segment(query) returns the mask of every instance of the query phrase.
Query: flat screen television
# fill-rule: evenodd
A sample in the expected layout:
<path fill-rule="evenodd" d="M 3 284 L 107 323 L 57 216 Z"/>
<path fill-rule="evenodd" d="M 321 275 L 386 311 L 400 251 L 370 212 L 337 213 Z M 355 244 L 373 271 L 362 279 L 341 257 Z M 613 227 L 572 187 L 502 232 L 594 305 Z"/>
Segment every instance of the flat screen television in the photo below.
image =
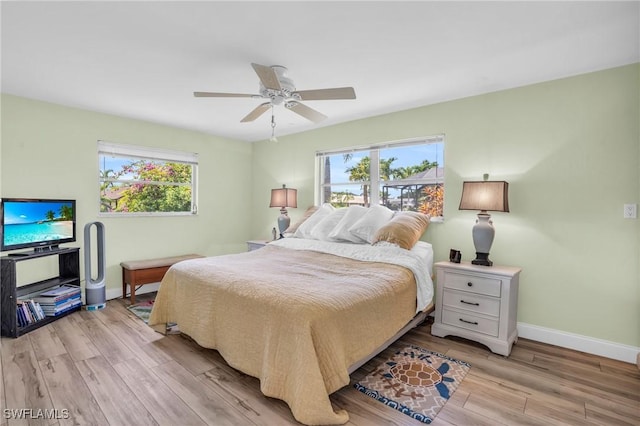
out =
<path fill-rule="evenodd" d="M 33 247 L 35 252 L 56 250 L 61 243 L 76 242 L 76 200 L 49 199 L 3 198 L 0 203 L 0 251 L 8 251 Z"/>

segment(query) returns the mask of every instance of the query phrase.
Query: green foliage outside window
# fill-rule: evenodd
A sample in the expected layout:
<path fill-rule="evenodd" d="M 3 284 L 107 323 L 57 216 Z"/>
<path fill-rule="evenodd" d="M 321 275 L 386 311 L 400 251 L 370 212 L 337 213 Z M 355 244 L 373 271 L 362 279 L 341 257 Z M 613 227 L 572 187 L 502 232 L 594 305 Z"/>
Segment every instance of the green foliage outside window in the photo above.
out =
<path fill-rule="evenodd" d="M 192 165 L 174 162 L 159 162 L 148 160 L 136 160 L 124 165 L 119 171 L 105 170 L 101 171 L 101 212 L 190 212 L 192 207 Z"/>

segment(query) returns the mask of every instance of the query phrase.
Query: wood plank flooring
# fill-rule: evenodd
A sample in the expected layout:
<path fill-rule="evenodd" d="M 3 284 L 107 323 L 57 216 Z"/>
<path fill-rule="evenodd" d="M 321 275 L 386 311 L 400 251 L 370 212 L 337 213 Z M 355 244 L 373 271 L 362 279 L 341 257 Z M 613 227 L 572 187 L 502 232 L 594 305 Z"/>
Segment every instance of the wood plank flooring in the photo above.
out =
<path fill-rule="evenodd" d="M 297 424 L 284 402 L 263 396 L 259 389 L 259 381 L 228 366 L 217 351 L 202 348 L 188 338 L 180 335 L 164 336 L 153 331 L 127 310 L 123 300 L 113 300 L 101 311 L 75 313 L 17 339 L 3 338 L 0 342 L 0 425 L 278 425 Z M 469 362 L 472 366 L 470 372 L 432 424 L 440 425 L 640 425 L 640 371 L 633 365 L 522 339 L 515 346 L 509 359 L 493 354 L 481 345 L 461 339 L 432 337 L 428 323 L 416 328 L 352 375 L 352 383 L 365 376 L 401 345 L 413 344 Z M 350 425 L 416 425 L 421 424 L 347 386 L 330 396 L 335 408 L 345 408 L 350 413 Z M 20 412 L 23 418 L 15 418 Z"/>

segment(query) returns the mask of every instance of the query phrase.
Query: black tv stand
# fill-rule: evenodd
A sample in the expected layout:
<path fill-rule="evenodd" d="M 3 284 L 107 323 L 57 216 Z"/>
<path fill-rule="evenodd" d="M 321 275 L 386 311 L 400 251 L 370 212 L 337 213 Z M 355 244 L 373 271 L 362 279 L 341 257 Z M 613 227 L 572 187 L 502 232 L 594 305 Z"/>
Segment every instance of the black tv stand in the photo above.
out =
<path fill-rule="evenodd" d="M 37 256 L 60 253 L 59 252 L 62 250 L 59 245 L 50 245 L 52 246 L 37 247 L 33 249 L 33 251 L 10 253 L 7 255 L 10 257 L 27 257 L 36 255 Z"/>
<path fill-rule="evenodd" d="M 37 253 L 42 253 L 55 252 L 59 250 L 61 250 L 60 249 L 59 245 L 49 245 L 51 246 L 38 247 L 34 248 L 34 252 Z"/>
<path fill-rule="evenodd" d="M 56 250 L 47 250 L 36 252 L 13 253 L 8 256 L 0 258 L 0 332 L 1 336 L 17 337 L 81 309 L 81 305 L 57 316 L 48 316 L 41 320 L 24 326 L 19 325 L 17 319 L 17 302 L 21 299 L 28 299 L 33 294 L 62 285 L 80 286 L 79 248 L 60 248 Z M 50 256 L 58 256 L 58 275 L 35 283 L 17 286 L 16 263 L 38 258 L 43 258 Z"/>

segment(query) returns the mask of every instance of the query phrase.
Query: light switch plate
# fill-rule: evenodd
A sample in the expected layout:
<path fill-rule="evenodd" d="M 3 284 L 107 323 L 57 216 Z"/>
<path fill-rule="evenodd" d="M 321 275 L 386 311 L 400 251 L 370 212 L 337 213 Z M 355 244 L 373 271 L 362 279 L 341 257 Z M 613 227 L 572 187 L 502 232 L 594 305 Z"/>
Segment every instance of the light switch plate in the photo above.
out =
<path fill-rule="evenodd" d="M 627 219 L 636 219 L 637 217 L 637 204 L 625 204 L 624 207 L 623 217 Z"/>

